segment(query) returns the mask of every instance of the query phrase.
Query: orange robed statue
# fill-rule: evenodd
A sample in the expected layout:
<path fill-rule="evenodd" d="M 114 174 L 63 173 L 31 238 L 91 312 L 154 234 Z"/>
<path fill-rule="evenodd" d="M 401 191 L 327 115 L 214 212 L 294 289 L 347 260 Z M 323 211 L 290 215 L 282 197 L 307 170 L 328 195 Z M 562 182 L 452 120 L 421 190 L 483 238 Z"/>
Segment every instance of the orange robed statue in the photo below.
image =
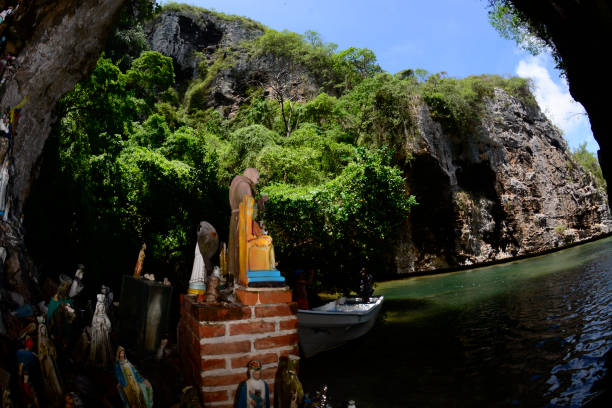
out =
<path fill-rule="evenodd" d="M 229 274 L 235 277 L 240 285 L 247 287 L 273 287 L 284 286 L 284 279 L 276 269 L 272 239 L 261 227 L 255 219 L 255 212 L 257 208 L 254 198 L 259 177 L 257 170 L 253 168 L 247 168 L 242 176 L 236 176 L 231 183 L 229 195 L 232 212 L 230 223 L 229 246 L 228 250 Z M 263 207 L 266 196 L 258 201 L 258 207 Z"/>

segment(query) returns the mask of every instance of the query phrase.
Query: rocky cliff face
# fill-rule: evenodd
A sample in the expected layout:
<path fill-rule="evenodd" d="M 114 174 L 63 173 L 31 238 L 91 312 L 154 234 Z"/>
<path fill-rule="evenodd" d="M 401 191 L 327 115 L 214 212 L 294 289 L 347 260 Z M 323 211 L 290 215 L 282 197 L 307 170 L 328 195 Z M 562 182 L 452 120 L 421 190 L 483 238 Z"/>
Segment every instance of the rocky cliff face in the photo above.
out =
<path fill-rule="evenodd" d="M 407 178 L 420 205 L 414 209 L 409 220 L 401 243 L 396 250 L 397 271 L 406 272 L 465 266 L 499 260 L 548 250 L 612 232 L 612 221 L 605 193 L 597 189 L 590 175 L 571 160 L 566 143 L 558 131 L 539 110 L 527 107 L 501 90 L 496 89 L 494 97 L 486 101 L 485 112 L 478 131 L 472 139 L 458 138 L 444 133 L 440 125 L 431 119 L 426 107 L 422 106 L 419 116 L 419 137 L 409 142 L 408 149 L 414 152 L 415 159 L 407 169 Z"/>
<path fill-rule="evenodd" d="M 267 87 L 266 73 L 277 72 L 279 62 L 265 57 L 253 57 L 244 52 L 232 52 L 240 48 L 242 42 L 252 40 L 264 34 L 264 26 L 244 18 L 223 16 L 199 10 L 166 10 L 159 16 L 147 25 L 146 30 L 151 49 L 173 58 L 177 84 L 179 89 L 186 89 L 192 79 L 203 81 L 208 78 L 205 100 L 199 108 L 205 109 L 211 107 L 219 108 L 226 107 L 226 113 L 232 114 L 243 100 L 248 89 L 254 87 Z M 300 82 L 300 95 L 313 95 L 320 88 L 305 70 L 300 70 L 299 75 L 306 80 Z M 218 65 L 214 68 L 215 60 Z"/>
<path fill-rule="evenodd" d="M 5 221 L 0 220 L 0 245 L 8 250 L 6 269 L 6 278 L 14 287 L 27 296 L 26 276 L 32 273 L 30 263 L 25 255 L 24 241 L 20 218 L 22 207 L 27 196 L 32 182 L 36 176 L 36 166 L 54 121 L 53 110 L 57 101 L 94 67 L 105 42 L 114 18 L 124 0 L 41 0 L 21 3 L 16 18 L 8 21 L 8 28 L 19 37 L 7 45 L 6 52 L 17 53 L 13 71 L 0 90 L 0 104 L 3 112 L 21 106 L 20 114 L 14 116 L 10 147 L 7 151 L 10 179 L 7 196 L 8 216 Z"/>
<path fill-rule="evenodd" d="M 418 117 L 418 137 L 406 142 L 406 150 L 413 153 L 414 159 L 405 170 L 411 193 L 415 195 L 420 205 L 414 209 L 395 251 L 397 272 L 409 272 L 459 267 L 496 261 L 518 256 L 533 254 L 606 234 L 612 232 L 612 221 L 605 193 L 597 189 L 591 177 L 572 161 L 566 143 L 558 131 L 537 108 L 527 107 L 501 90 L 496 90 L 494 97 L 486 101 L 486 108 L 479 129 L 471 140 L 444 133 L 442 127 L 431 118 L 425 103 L 420 106 Z M 202 60 L 211 66 L 219 50 L 240 48 L 240 41 L 253 39 L 263 33 L 262 27 L 240 20 L 227 20 L 205 11 L 165 11 L 148 26 L 148 36 L 152 49 L 174 58 L 179 80 L 185 82 L 198 77 L 198 65 Z M 206 107 L 230 107 L 229 112 L 237 107 L 252 79 L 260 73 L 271 70 L 272 61 L 251 58 L 235 52 L 232 62 L 221 69 L 210 79 Z M 310 88 L 317 90 L 316 84 L 311 79 Z"/>
<path fill-rule="evenodd" d="M 600 147 L 598 154 L 603 174 L 608 183 L 608 195 L 612 194 L 612 127 L 609 118 L 609 110 L 604 97 L 612 92 L 612 83 L 608 80 L 607 47 L 612 39 L 612 7 L 609 1 L 603 0 L 582 1 L 566 0 L 544 0 L 540 1 L 522 0 L 509 0 L 521 13 L 527 17 L 538 33 L 548 40 L 562 60 L 562 66 L 566 73 L 570 92 L 575 100 L 582 104 L 588 114 L 594 136 Z"/>

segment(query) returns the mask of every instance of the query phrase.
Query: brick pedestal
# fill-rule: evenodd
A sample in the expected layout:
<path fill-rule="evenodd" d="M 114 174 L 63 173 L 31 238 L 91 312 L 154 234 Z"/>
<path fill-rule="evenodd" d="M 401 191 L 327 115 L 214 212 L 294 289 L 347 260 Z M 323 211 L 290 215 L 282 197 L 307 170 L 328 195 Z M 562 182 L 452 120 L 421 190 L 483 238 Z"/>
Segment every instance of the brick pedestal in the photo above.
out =
<path fill-rule="evenodd" d="M 246 379 L 246 366 L 249 361 L 256 359 L 262 362 L 262 377 L 269 385 L 271 397 L 273 399 L 274 381 L 280 357 L 291 354 L 298 355 L 297 312 L 297 305 L 291 302 L 291 292 L 288 288 L 259 288 L 237 289 L 237 297 L 244 304 L 230 306 L 212 305 L 196 302 L 196 296 L 184 294 L 181 298 L 181 317 L 179 325 L 179 350 L 184 372 L 188 382 L 201 389 L 202 400 L 207 407 L 233 408 L 236 391 L 240 382 Z"/>

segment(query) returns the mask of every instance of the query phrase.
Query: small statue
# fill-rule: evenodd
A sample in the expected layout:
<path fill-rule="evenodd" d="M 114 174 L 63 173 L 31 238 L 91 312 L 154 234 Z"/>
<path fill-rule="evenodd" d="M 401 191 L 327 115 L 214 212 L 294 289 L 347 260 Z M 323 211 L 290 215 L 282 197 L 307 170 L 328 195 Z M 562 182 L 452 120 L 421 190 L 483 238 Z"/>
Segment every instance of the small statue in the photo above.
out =
<path fill-rule="evenodd" d="M 209 277 L 208 282 L 206 294 L 206 303 L 214 303 L 218 302 L 219 295 L 218 290 L 220 279 L 220 268 L 216 265 L 211 276 Z"/>
<path fill-rule="evenodd" d="M 167 277 L 164 277 L 163 284 L 165 286 L 171 286 L 171 283 Z"/>
<path fill-rule="evenodd" d="M 115 373 L 118 383 L 117 388 L 121 398 L 126 408 L 151 408 L 153 405 L 153 390 L 150 382 L 141 376 L 133 365 L 127 360 L 124 347 L 119 346 L 116 354 Z"/>
<path fill-rule="evenodd" d="M 8 170 L 9 160 L 5 159 L 0 168 L 0 216 L 4 216 L 7 209 L 6 202 L 7 196 L 7 192 L 9 181 L 9 168 Z"/>
<path fill-rule="evenodd" d="M 34 342 L 31 337 L 26 336 L 25 343 L 25 348 L 17 351 L 16 358 L 18 369 L 19 386 L 22 398 L 23 406 L 28 407 L 39 407 L 37 395 L 35 388 L 34 389 L 32 378 L 35 374 L 37 355 L 32 351 L 34 347 Z"/>
<path fill-rule="evenodd" d="M 205 264 L 197 243 L 196 243 L 194 255 L 194 260 L 192 270 L 192 272 L 189 283 L 188 294 L 197 295 L 198 297 L 204 295 L 206 290 L 206 273 Z"/>
<path fill-rule="evenodd" d="M 304 395 L 303 388 L 297 376 L 297 374 L 299 363 L 299 357 L 294 355 L 290 355 L 286 357 L 281 357 L 279 365 L 279 372 L 277 375 L 277 380 L 275 383 L 275 408 L 296 408 L 302 406 L 304 399 Z"/>
<path fill-rule="evenodd" d="M 69 297 L 72 298 L 76 297 L 84 288 L 82 281 L 84 274 L 84 265 L 80 264 L 79 264 L 76 272 L 75 273 L 69 293 Z"/>
<path fill-rule="evenodd" d="M 143 243 L 140 251 L 138 257 L 134 272 L 133 277 L 139 279 L 143 268 L 143 265 L 145 257 L 146 244 L 144 243 Z"/>
<path fill-rule="evenodd" d="M 217 251 L 219 244 L 219 238 L 215 228 L 209 223 L 201 220 L 197 234 L 198 247 L 204 261 L 206 273 L 211 273 L 213 269 L 211 259 Z"/>
<path fill-rule="evenodd" d="M 257 360 L 252 360 L 247 364 L 248 374 L 248 380 L 241 382 L 238 388 L 235 408 L 269 408 L 270 406 L 269 391 L 267 383 L 261 378 L 261 363 Z"/>
<path fill-rule="evenodd" d="M 40 317 L 38 329 L 38 358 L 43 381 L 42 381 L 45 393 L 49 401 L 60 401 L 63 396 L 63 389 L 59 373 L 57 362 L 57 355 L 55 347 L 48 337 L 47 328 L 42 317 L 41 319 Z"/>
<path fill-rule="evenodd" d="M 112 360 L 111 342 L 110 341 L 111 323 L 105 312 L 105 307 L 104 303 L 105 297 L 103 294 L 97 294 L 97 303 L 91 325 L 91 341 L 89 359 L 94 365 L 105 367 L 111 364 Z"/>
<path fill-rule="evenodd" d="M 55 295 L 51 298 L 48 306 L 46 323 L 50 334 L 56 345 L 63 347 L 66 345 L 72 325 L 72 323 L 76 316 L 73 306 L 73 300 L 68 298 L 69 290 L 72 282 L 70 278 L 65 275 L 60 275 L 60 285 Z"/>

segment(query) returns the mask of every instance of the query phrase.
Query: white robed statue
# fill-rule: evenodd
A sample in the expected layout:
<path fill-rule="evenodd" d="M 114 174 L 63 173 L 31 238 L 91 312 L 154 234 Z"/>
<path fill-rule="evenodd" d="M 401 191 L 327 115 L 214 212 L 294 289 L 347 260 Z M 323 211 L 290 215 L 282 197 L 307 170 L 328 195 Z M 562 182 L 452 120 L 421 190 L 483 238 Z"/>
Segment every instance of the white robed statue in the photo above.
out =
<path fill-rule="evenodd" d="M 105 312 L 105 296 L 102 294 L 98 294 L 96 307 L 91 326 L 91 340 L 89 360 L 96 365 L 105 367 L 112 364 L 112 350 L 110 341 L 111 323 Z"/>
<path fill-rule="evenodd" d="M 189 283 L 188 294 L 199 295 L 197 296 L 204 295 L 206 291 L 206 269 L 204 260 L 201 253 L 199 249 L 198 243 L 196 242 L 195 250 L 194 259 L 191 277 Z"/>

